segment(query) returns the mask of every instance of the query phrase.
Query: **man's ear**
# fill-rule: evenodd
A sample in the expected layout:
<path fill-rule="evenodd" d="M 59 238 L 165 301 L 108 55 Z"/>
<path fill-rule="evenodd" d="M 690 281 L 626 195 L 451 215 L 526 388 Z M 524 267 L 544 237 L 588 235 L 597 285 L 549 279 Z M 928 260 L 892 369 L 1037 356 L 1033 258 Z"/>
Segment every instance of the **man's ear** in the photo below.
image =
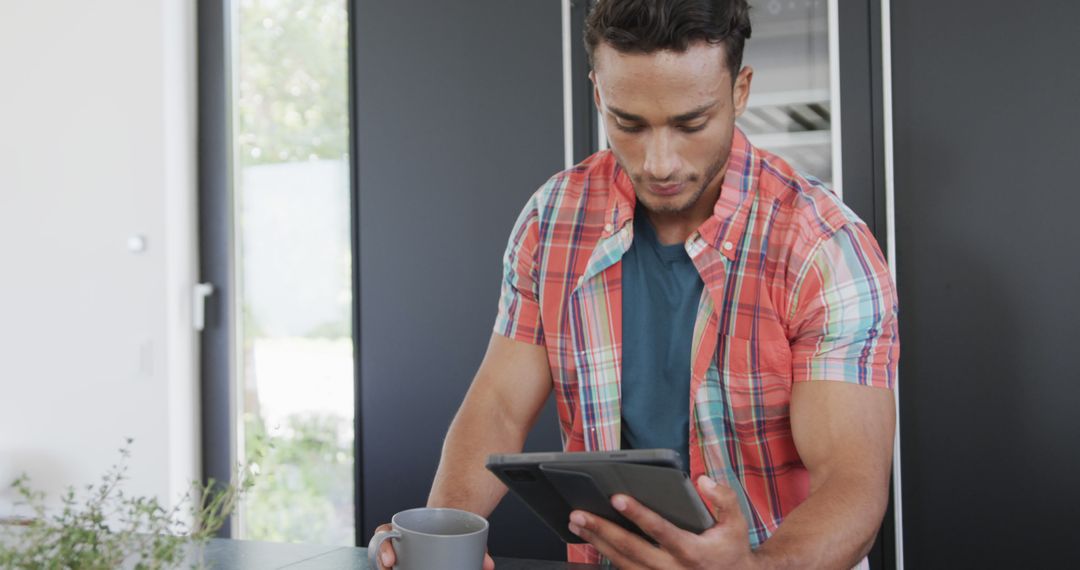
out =
<path fill-rule="evenodd" d="M 740 116 L 745 112 L 750 94 L 753 75 L 753 68 L 749 66 L 744 66 L 735 78 L 733 89 L 733 95 L 736 117 Z"/>
<path fill-rule="evenodd" d="M 599 89 L 598 85 L 595 71 L 590 71 L 589 78 L 593 86 L 594 103 L 597 109 L 601 109 L 601 103 Z"/>

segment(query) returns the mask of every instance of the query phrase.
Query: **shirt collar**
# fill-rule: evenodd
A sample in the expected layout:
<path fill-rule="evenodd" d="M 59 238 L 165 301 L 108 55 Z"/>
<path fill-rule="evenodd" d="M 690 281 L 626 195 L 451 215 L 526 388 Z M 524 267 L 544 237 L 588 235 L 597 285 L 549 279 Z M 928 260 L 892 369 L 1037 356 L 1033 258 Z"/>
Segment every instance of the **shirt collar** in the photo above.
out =
<path fill-rule="evenodd" d="M 734 259 L 745 229 L 752 200 L 748 200 L 754 192 L 757 157 L 753 147 L 740 129 L 735 128 L 720 194 L 710 217 L 696 231 L 705 242 L 730 259 Z M 619 231 L 633 218 L 636 199 L 629 175 L 613 160 L 613 191 L 609 193 L 604 235 L 610 235 Z"/>

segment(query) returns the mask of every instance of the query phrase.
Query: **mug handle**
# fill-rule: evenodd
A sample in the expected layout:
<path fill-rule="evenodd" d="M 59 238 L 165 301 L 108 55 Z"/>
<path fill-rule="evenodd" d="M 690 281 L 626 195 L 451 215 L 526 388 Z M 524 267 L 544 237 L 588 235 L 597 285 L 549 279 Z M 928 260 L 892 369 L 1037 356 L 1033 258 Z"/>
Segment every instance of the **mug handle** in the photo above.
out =
<path fill-rule="evenodd" d="M 379 551 L 382 545 L 386 540 L 395 538 L 400 539 L 403 535 L 397 530 L 377 532 L 372 538 L 368 545 L 368 557 L 371 570 L 380 570 L 381 567 L 378 561 Z"/>

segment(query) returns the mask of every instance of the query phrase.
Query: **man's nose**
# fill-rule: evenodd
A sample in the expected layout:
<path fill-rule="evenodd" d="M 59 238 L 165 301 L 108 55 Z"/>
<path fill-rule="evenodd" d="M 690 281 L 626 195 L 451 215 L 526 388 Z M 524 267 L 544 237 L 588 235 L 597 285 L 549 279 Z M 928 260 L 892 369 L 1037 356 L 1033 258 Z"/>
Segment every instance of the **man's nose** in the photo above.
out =
<path fill-rule="evenodd" d="M 667 134 L 661 130 L 649 137 L 646 146 L 645 162 L 643 166 L 644 171 L 650 178 L 660 181 L 665 181 L 674 175 L 678 169 L 679 159 L 672 146 L 672 142 Z"/>

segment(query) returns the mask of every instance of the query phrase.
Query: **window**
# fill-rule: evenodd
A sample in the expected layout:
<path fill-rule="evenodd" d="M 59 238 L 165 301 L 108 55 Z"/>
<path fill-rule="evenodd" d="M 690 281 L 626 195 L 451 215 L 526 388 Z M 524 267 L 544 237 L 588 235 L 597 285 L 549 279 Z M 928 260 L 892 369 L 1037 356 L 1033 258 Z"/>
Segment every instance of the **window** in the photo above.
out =
<path fill-rule="evenodd" d="M 352 331 L 348 69 L 348 14 L 345 0 L 236 0 L 233 5 L 232 66 L 234 259 L 236 314 L 235 448 L 242 463 L 258 456 L 258 481 L 238 514 L 234 536 L 246 539 L 352 545 L 354 541 L 354 372 Z"/>

